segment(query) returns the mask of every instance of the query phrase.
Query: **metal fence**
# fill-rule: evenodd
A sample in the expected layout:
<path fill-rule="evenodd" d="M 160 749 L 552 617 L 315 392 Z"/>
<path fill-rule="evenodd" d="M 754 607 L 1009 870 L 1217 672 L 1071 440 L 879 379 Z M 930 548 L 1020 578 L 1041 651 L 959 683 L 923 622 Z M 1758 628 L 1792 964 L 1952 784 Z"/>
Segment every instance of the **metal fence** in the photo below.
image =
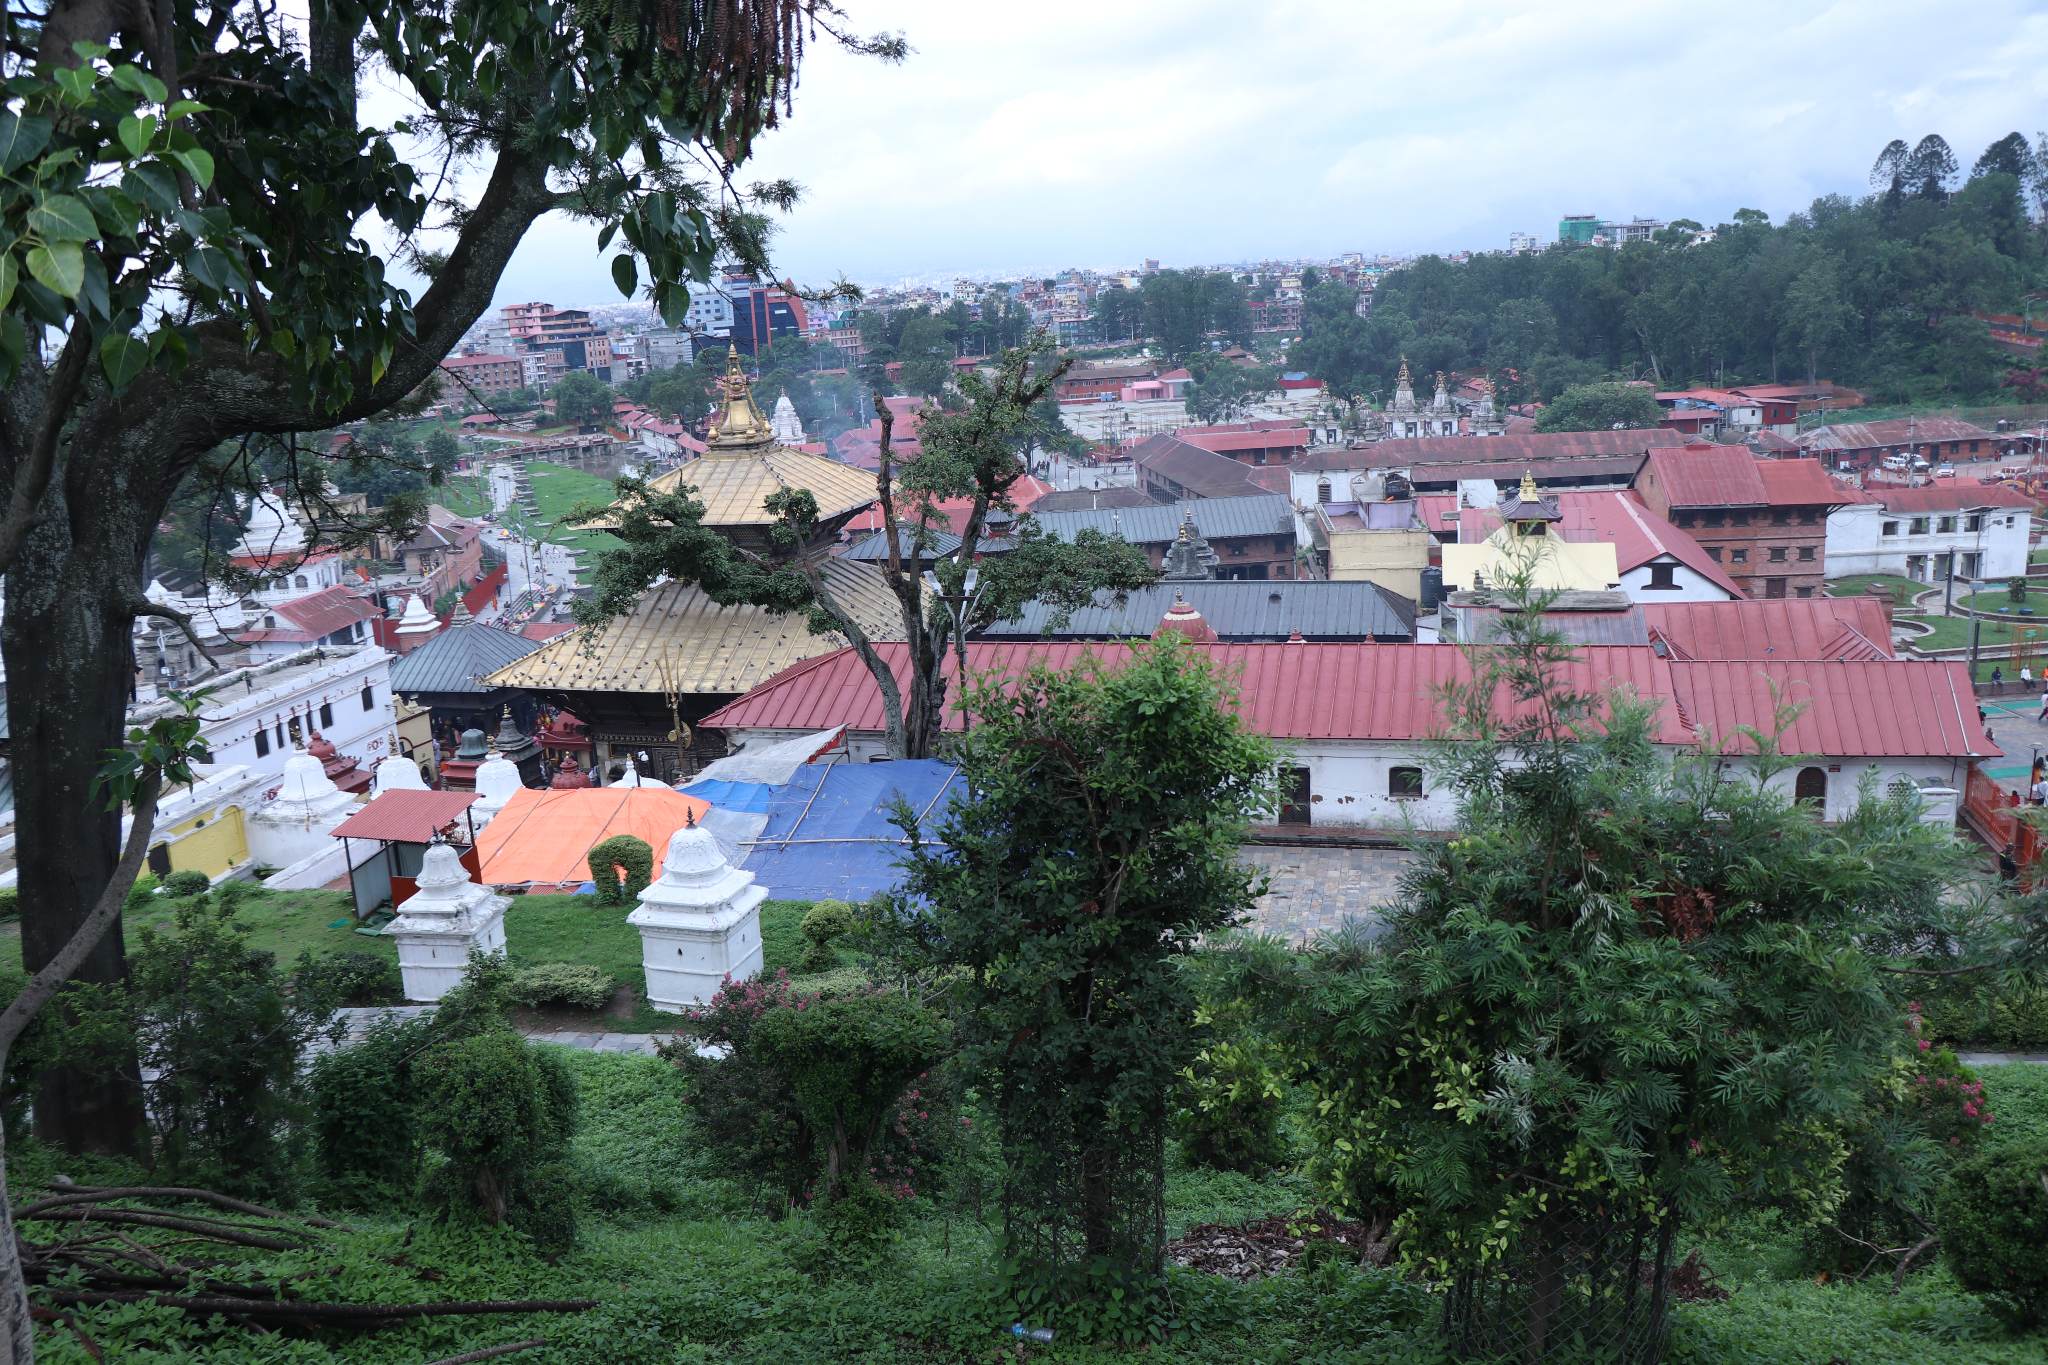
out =
<path fill-rule="evenodd" d="M 1645 1215 L 1623 1218 L 1557 1219 L 1525 1225 L 1507 1258 L 1457 1276 L 1445 1297 L 1443 1331 L 1452 1352 L 1462 1360 L 1538 1365 L 1539 1361 L 1575 1365 L 1657 1365 L 1666 1346 L 1675 1216 L 1658 1221 Z"/>

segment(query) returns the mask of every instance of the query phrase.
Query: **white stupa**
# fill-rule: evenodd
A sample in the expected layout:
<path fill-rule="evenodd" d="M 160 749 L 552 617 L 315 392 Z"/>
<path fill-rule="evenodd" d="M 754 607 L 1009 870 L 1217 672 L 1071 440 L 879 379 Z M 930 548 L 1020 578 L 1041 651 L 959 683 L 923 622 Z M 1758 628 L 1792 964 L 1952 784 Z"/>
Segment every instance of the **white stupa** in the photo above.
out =
<path fill-rule="evenodd" d="M 768 894 L 751 873 L 731 866 L 710 830 L 691 822 L 670 837 L 661 877 L 639 892 L 639 905 L 627 918 L 641 933 L 647 999 L 658 1008 L 675 1011 L 708 1002 L 726 978 L 745 979 L 760 973 L 763 959 L 758 907 Z"/>
<path fill-rule="evenodd" d="M 489 757 L 475 769 L 474 780 L 478 799 L 471 808 L 471 816 L 477 829 L 481 829 L 489 820 L 502 810 L 523 786 L 517 765 L 505 756 L 494 742 L 491 747 Z"/>
<path fill-rule="evenodd" d="M 320 760 L 301 750 L 286 760 L 281 783 L 274 794 L 247 817 L 247 839 L 255 862 L 282 869 L 333 846 L 329 831 L 349 814 L 355 805 L 354 798 L 341 790 L 327 776 Z"/>
<path fill-rule="evenodd" d="M 427 790 L 426 785 L 417 763 L 406 755 L 394 753 L 379 761 L 375 767 L 371 792 L 373 798 L 393 790 Z"/>
<path fill-rule="evenodd" d="M 422 644 L 439 630 L 441 622 L 428 610 L 418 593 L 409 597 L 396 630 L 397 653 L 403 654 Z"/>
<path fill-rule="evenodd" d="M 416 1003 L 437 1001 L 460 982 L 472 951 L 501 955 L 505 953 L 504 917 L 510 899 L 473 882 L 454 847 L 439 841 L 428 846 L 416 882 L 417 889 L 386 928 L 397 944 L 405 998 Z"/>
<path fill-rule="evenodd" d="M 307 549 L 308 541 L 305 529 L 283 500 L 267 487 L 257 494 L 251 504 L 242 539 L 231 549 L 231 555 L 262 557 L 299 555 Z"/>
<path fill-rule="evenodd" d="M 789 397 L 786 392 L 779 396 L 774 407 L 770 423 L 775 442 L 785 446 L 799 446 L 805 441 L 805 433 Z"/>

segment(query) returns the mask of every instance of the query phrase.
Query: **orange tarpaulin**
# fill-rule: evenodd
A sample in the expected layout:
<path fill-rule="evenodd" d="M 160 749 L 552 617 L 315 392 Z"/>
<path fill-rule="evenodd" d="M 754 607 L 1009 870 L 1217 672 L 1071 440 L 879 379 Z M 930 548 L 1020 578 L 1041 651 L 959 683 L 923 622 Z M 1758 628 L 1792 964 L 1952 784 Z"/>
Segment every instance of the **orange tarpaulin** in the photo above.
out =
<path fill-rule="evenodd" d="M 631 835 L 645 841 L 653 851 L 658 876 L 671 835 L 689 820 L 701 819 L 710 803 L 661 787 L 616 787 L 560 790 L 521 789 L 476 837 L 482 863 L 481 882 L 488 885 L 534 884 L 543 885 L 579 884 L 592 879 L 586 856 L 593 846 L 616 835 Z"/>

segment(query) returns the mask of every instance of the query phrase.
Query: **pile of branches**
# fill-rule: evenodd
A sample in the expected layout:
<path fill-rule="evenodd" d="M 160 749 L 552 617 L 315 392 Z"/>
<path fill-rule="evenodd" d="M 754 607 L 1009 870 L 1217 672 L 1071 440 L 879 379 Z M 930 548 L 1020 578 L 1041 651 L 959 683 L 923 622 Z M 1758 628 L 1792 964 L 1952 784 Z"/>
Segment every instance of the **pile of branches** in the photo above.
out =
<path fill-rule="evenodd" d="M 326 1219 L 293 1216 L 206 1189 L 168 1186 L 89 1187 L 59 1181 L 46 1196 L 15 1209 L 19 1250 L 39 1319 L 69 1325 L 96 1359 L 100 1353 L 64 1310 L 79 1306 L 138 1303 L 177 1309 L 200 1318 L 220 1317 L 259 1329 L 304 1331 L 375 1330 L 418 1318 L 496 1314 L 580 1312 L 596 1307 L 596 1300 L 513 1300 L 347 1303 L 307 1298 L 291 1277 L 268 1279 L 237 1274 L 240 1250 L 299 1252 L 319 1247 L 326 1232 L 351 1230 Z M 33 1223 L 62 1229 L 52 1241 L 33 1240 L 26 1231 Z"/>

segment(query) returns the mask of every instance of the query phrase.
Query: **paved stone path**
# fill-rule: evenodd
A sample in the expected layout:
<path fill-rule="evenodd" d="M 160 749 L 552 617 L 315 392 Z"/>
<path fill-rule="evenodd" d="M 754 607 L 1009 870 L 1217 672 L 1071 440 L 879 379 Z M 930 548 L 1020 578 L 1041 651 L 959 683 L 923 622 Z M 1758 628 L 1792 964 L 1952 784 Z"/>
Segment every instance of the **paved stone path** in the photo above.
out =
<path fill-rule="evenodd" d="M 525 1031 L 526 1036 L 533 1041 L 570 1047 L 586 1051 L 653 1055 L 659 1042 L 666 1038 L 667 1034 L 651 1034 L 567 1031 Z M 346 1026 L 341 1046 L 361 1039 L 375 1022 L 385 1019 L 408 1019 L 431 1013 L 434 1007 L 426 1005 L 348 1008 L 336 1012 Z M 315 1053 L 326 1050 L 324 1045 L 314 1048 Z"/>
<path fill-rule="evenodd" d="M 1300 944 L 1341 926 L 1348 919 L 1370 919 L 1375 908 L 1395 901 L 1399 879 L 1415 855 L 1402 849 L 1267 845 L 1250 845 L 1241 850 L 1245 860 L 1263 869 L 1271 880 L 1270 889 L 1255 907 L 1253 928 Z"/>

